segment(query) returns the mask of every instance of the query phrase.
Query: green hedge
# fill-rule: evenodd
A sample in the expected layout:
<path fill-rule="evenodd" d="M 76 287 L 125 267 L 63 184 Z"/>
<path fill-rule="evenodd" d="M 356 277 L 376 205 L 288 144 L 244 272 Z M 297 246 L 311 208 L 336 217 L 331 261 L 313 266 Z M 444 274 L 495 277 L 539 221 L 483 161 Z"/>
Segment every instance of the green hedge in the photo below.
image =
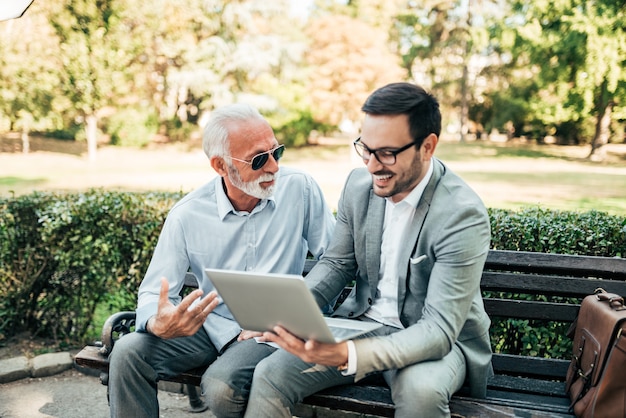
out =
<path fill-rule="evenodd" d="M 98 335 L 104 317 L 115 311 L 134 309 L 137 289 L 148 264 L 163 222 L 171 206 L 182 197 L 182 193 L 138 193 L 91 190 L 85 193 L 56 194 L 52 193 L 34 193 L 26 196 L 0 198 L 0 341 L 26 330 L 32 334 L 53 338 L 58 341 L 79 345 Z M 626 252 L 626 218 L 598 212 L 577 213 L 530 208 L 517 211 L 489 209 L 492 228 L 492 248 L 501 249 L 610 256 L 623 256 Z M 538 355 L 561 356 L 568 352 L 568 341 L 564 341 L 562 324 L 540 324 L 527 321 L 509 321 L 502 323 L 494 321 L 492 332 L 494 349 L 503 352 L 522 352 Z"/>
<path fill-rule="evenodd" d="M 149 261 L 164 218 L 172 204 L 181 197 L 181 193 L 126 193 L 92 190 L 86 193 L 68 194 L 38 193 L 12 198 L 0 198 L 0 341 L 27 329 L 34 335 L 51 337 L 58 341 L 81 342 L 87 334 L 97 307 L 113 295 L 120 295 L 129 302 L 119 308 L 133 307 L 135 292 Z"/>
<path fill-rule="evenodd" d="M 492 232 L 491 249 L 512 250 L 553 253 L 615 257 L 626 257 L 626 217 L 610 215 L 603 212 L 593 211 L 586 212 L 554 211 L 538 208 L 527 208 L 519 211 L 515 211 L 496 209 L 489 209 Z"/>

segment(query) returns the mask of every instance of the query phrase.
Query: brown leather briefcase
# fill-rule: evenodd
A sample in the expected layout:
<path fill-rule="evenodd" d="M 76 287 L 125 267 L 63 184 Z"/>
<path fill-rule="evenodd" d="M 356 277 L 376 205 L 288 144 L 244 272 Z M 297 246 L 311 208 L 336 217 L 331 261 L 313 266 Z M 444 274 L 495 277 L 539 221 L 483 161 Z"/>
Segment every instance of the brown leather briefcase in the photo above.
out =
<path fill-rule="evenodd" d="M 626 418 L 626 309 L 623 298 L 619 295 L 608 293 L 599 288 L 594 294 L 583 299 L 574 327 L 573 353 L 566 379 L 566 391 L 572 401 L 572 410 L 577 417 L 610 418 Z"/>

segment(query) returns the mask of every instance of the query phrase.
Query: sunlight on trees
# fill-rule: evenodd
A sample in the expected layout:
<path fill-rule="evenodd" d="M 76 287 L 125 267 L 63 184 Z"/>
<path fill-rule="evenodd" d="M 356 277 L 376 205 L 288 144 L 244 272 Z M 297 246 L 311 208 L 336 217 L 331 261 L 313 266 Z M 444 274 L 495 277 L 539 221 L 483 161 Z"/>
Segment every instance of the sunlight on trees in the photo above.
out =
<path fill-rule="evenodd" d="M 179 141 L 197 140 L 205 115 L 217 106 L 241 100 L 259 107 L 287 144 L 305 144 L 312 129 L 357 131 L 362 101 L 375 89 L 388 82 L 406 80 L 425 85 L 441 100 L 447 133 L 461 139 L 486 137 L 491 131 L 543 141 L 548 136 L 563 144 L 590 144 L 590 157 L 601 160 L 603 144 L 623 141 L 626 116 L 626 12 L 622 3 L 611 0 L 562 2 L 505 0 L 424 0 L 323 0 L 307 1 L 307 12 L 295 13 L 293 0 L 134 0 L 63 0 L 56 2 L 35 1 L 22 18 L 0 22 L 0 132 L 21 131 L 26 152 L 31 132 L 87 140 L 93 159 L 97 142 L 142 146 L 158 138 Z"/>

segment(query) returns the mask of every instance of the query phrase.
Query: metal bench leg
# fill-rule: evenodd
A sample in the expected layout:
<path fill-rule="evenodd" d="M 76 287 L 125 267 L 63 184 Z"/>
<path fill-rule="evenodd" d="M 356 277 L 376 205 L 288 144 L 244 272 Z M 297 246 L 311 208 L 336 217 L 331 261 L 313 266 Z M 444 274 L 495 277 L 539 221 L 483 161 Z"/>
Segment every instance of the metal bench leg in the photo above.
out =
<path fill-rule="evenodd" d="M 186 384 L 189 399 L 190 407 L 190 412 L 195 413 L 205 412 L 208 408 L 204 403 L 198 393 L 196 385 Z"/>

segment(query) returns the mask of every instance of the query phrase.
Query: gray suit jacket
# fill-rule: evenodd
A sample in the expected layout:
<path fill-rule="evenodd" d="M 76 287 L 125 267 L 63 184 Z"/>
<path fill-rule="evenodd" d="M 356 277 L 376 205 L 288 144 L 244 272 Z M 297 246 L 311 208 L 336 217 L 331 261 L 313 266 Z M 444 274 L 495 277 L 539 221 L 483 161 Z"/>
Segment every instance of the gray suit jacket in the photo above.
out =
<path fill-rule="evenodd" d="M 485 397 L 487 379 L 491 374 L 491 350 L 488 329 L 491 321 L 485 312 L 480 291 L 480 279 L 490 243 L 490 225 L 487 212 L 480 198 L 456 175 L 437 159 L 433 159 L 433 174 L 418 204 L 412 223 L 407 226 L 407 240 L 400 258 L 399 272 L 406 272 L 405 276 L 399 278 L 398 309 L 404 329 L 387 336 L 359 339 L 355 340 L 358 360 L 357 381 L 372 372 L 400 368 L 423 361 L 440 359 L 449 353 L 454 343 L 459 346 L 466 358 L 468 380 L 473 396 Z M 371 176 L 366 169 L 356 169 L 348 176 L 339 204 L 336 227 L 329 249 L 307 277 L 307 282 L 320 306 L 328 305 L 348 283 L 356 278 L 356 285 L 347 299 L 333 315 L 351 318 L 359 317 L 369 308 L 376 294 L 379 272 L 385 200 L 373 193 Z"/>

